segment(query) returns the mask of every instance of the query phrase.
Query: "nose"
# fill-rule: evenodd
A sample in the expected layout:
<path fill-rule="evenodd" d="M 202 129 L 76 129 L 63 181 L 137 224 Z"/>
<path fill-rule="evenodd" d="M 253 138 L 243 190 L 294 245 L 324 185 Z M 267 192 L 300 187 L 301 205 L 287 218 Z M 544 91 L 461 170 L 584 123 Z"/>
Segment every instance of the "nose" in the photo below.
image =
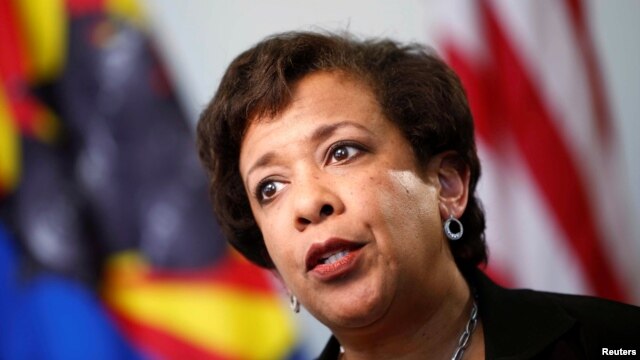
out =
<path fill-rule="evenodd" d="M 295 226 L 298 231 L 303 231 L 311 225 L 320 223 L 330 217 L 344 212 L 344 204 L 335 189 L 335 184 L 327 184 L 320 176 L 314 176 L 303 182 L 298 182 L 295 186 L 297 187 L 296 192 L 293 197 L 294 205 L 294 216 Z"/>

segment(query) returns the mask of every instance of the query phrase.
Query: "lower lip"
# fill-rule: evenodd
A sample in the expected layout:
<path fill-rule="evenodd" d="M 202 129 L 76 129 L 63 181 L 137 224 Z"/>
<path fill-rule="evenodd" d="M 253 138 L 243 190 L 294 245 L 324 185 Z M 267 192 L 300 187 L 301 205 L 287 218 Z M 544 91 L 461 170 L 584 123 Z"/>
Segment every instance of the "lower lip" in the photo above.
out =
<path fill-rule="evenodd" d="M 313 276 L 322 281 L 329 281 L 344 277 L 355 269 L 361 248 L 347 252 L 349 253 L 331 264 L 320 264 L 313 268 L 310 272 Z"/>

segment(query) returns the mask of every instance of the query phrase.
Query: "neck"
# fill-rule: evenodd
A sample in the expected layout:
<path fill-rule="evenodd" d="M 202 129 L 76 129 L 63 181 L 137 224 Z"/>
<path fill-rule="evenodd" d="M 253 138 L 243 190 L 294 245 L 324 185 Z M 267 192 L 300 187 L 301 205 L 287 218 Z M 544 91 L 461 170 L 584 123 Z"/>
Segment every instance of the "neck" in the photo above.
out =
<path fill-rule="evenodd" d="M 454 264 L 454 269 L 447 269 L 448 276 L 437 284 L 433 284 L 409 291 L 411 295 L 395 301 L 383 318 L 364 328 L 352 329 L 334 329 L 334 333 L 345 350 L 344 359 L 422 359 L 426 358 L 443 359 L 451 357 L 457 346 L 459 338 L 468 321 L 473 301 L 468 285 Z"/>

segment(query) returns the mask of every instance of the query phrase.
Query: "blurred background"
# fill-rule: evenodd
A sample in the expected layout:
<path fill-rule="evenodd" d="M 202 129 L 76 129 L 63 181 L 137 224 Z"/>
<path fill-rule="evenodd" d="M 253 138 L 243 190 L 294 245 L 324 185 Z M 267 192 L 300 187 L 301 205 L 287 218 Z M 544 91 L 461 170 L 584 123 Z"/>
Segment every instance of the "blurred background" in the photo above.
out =
<path fill-rule="evenodd" d="M 640 305 L 640 169 L 638 136 L 640 132 L 640 2 L 634 0 L 488 1 L 403 0 L 399 1 L 275 0 L 258 2 L 209 0 L 0 0 L 0 343 L 0 359 L 311 359 L 319 353 L 330 333 L 304 311 L 293 317 L 280 285 L 269 274 L 247 263 L 227 247 L 213 218 L 207 195 L 207 182 L 196 156 L 193 130 L 199 113 L 211 98 L 228 63 L 241 52 L 272 33 L 293 30 L 347 30 L 361 37 L 384 37 L 431 46 L 457 70 L 467 90 L 476 123 L 478 145 L 484 172 L 478 189 L 487 213 L 487 239 L 491 253 L 487 273 L 506 286 L 595 295 Z"/>

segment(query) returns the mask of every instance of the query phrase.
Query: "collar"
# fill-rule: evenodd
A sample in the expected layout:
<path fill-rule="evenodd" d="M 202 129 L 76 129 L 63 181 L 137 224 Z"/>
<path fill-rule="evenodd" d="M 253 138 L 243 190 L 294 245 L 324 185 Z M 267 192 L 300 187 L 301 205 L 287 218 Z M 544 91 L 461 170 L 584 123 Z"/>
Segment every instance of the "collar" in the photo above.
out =
<path fill-rule="evenodd" d="M 490 359 L 516 359 L 531 358 L 558 339 L 576 324 L 576 320 L 571 316 L 547 294 L 530 290 L 508 290 L 497 285 L 493 282 L 481 271 L 474 268 L 467 276 L 469 282 L 476 292 L 480 317 L 483 327 L 485 342 L 485 358 Z"/>

